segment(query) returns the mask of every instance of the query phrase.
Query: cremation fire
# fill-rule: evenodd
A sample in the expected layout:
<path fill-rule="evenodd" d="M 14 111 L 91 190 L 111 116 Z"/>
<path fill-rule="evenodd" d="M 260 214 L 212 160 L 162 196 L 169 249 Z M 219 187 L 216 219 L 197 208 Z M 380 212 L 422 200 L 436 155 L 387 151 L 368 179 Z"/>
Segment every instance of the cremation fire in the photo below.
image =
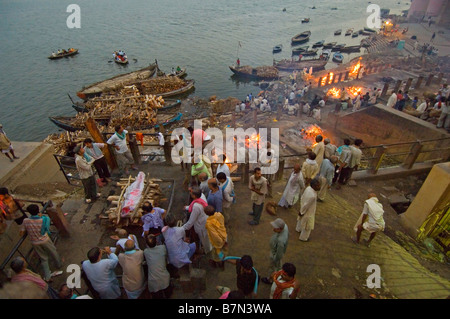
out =
<path fill-rule="evenodd" d="M 339 98 L 341 94 L 340 89 L 334 87 L 330 89 L 329 89 L 327 93 L 327 95 L 332 96 L 334 98 Z"/>
<path fill-rule="evenodd" d="M 260 140 L 260 135 L 258 134 L 251 134 L 253 135 L 248 138 L 246 138 L 245 144 L 246 148 L 254 148 L 259 149 L 260 145 L 259 146 Z"/>
<path fill-rule="evenodd" d="M 362 93 L 362 87 L 355 87 L 351 86 L 353 87 L 347 87 L 347 91 L 350 95 L 354 96 L 358 96 L 357 95 Z"/>
<path fill-rule="evenodd" d="M 326 76 L 328 77 L 323 77 L 321 81 L 321 86 L 325 86 L 325 85 L 333 83 L 334 75 L 335 74 L 331 72 Z M 327 80 L 328 78 L 328 82 Z"/>
<path fill-rule="evenodd" d="M 316 136 L 321 135 L 325 140 L 326 136 L 324 135 L 324 131 L 318 125 L 314 124 L 313 124 L 304 129 L 301 129 L 301 135 L 303 138 L 304 139 L 309 141 L 312 147 L 313 146 L 316 144 L 315 138 L 316 140 Z"/>
<path fill-rule="evenodd" d="M 349 76 L 352 77 L 356 77 L 358 74 L 360 67 L 361 69 L 361 64 L 359 60 L 358 63 L 353 67 L 349 73 Z"/>

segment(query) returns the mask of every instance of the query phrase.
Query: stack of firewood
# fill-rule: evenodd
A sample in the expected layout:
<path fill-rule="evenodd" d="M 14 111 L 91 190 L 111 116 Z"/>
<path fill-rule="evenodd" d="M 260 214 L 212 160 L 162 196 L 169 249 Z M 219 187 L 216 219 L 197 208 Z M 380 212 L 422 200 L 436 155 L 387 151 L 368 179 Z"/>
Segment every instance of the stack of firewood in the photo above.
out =
<path fill-rule="evenodd" d="M 66 156 L 76 145 L 82 143 L 86 138 L 90 137 L 89 133 L 85 131 L 70 132 L 66 131 L 65 133 L 59 133 L 61 134 L 56 133 L 49 135 L 44 141 L 44 143 L 53 144 L 54 150 L 54 154 Z"/>
<path fill-rule="evenodd" d="M 141 94 L 161 94 L 180 89 L 186 85 L 186 81 L 181 79 L 177 77 L 160 77 L 152 79 L 137 84 L 139 90 Z"/>

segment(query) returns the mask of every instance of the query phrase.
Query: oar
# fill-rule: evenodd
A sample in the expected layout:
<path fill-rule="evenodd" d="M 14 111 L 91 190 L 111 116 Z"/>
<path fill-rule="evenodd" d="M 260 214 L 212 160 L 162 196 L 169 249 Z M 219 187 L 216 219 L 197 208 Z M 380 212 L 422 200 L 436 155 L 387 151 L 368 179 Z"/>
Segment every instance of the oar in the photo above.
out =
<path fill-rule="evenodd" d="M 68 96 L 72 103 L 72 104 L 76 104 L 75 103 L 71 97 L 69 93 L 67 93 Z"/>

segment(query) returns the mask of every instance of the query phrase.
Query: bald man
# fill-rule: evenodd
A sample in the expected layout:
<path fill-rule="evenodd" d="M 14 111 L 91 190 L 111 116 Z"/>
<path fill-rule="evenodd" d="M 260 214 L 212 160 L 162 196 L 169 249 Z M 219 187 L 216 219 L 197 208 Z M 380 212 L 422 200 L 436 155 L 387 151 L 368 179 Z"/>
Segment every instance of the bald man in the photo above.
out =
<path fill-rule="evenodd" d="M 352 241 L 357 244 L 359 244 L 362 231 L 365 230 L 369 232 L 370 236 L 368 240 L 365 240 L 367 247 L 370 247 L 371 242 L 375 236 L 377 232 L 384 231 L 385 226 L 385 222 L 383 218 L 384 210 L 375 193 L 370 193 L 367 200 L 365 201 L 363 211 L 361 215 L 354 228 L 354 230 L 356 233 L 356 237 L 352 237 Z"/>
<path fill-rule="evenodd" d="M 119 263 L 123 270 L 123 275 L 122 280 L 123 286 L 129 299 L 137 299 L 142 293 L 146 287 L 146 282 L 142 265 L 144 260 L 144 254 L 142 250 L 136 250 L 135 244 L 134 240 L 127 240 L 124 246 L 125 252 L 118 255 Z"/>
<path fill-rule="evenodd" d="M 294 205 L 295 205 L 299 198 L 300 194 L 303 190 L 305 188 L 305 184 L 300 164 L 296 163 L 287 183 L 281 199 L 278 204 L 280 207 L 289 208 Z"/>

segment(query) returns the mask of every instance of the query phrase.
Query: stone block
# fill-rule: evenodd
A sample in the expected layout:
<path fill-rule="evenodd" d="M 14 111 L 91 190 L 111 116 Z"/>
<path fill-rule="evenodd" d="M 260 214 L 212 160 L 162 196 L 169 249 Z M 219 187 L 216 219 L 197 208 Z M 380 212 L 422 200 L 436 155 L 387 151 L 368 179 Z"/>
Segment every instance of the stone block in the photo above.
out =
<path fill-rule="evenodd" d="M 396 194 L 389 196 L 388 199 L 391 205 L 402 204 L 409 204 L 410 202 L 410 200 L 406 198 L 403 194 Z"/>
<path fill-rule="evenodd" d="M 398 193 L 399 191 L 396 187 L 392 186 L 385 186 L 387 187 L 382 187 L 382 189 L 386 192 L 390 194 L 394 193 Z"/>

